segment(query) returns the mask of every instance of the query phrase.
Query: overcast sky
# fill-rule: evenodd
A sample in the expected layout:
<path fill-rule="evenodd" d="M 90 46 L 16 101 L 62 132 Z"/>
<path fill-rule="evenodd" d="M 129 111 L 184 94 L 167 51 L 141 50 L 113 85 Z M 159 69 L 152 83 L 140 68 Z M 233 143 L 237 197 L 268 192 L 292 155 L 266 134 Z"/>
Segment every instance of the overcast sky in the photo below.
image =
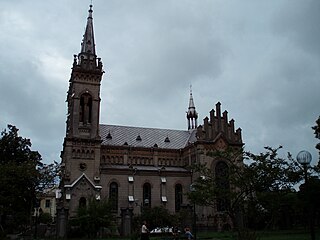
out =
<path fill-rule="evenodd" d="M 200 124 L 220 100 L 223 110 L 228 110 L 229 119 L 235 119 L 235 128 L 241 127 L 246 150 L 256 153 L 262 152 L 264 146 L 284 146 L 283 154 L 290 152 L 295 156 L 301 150 L 309 150 L 312 154 L 314 163 L 318 162 L 318 154 L 315 148 L 316 140 L 311 128 L 320 114 L 320 0 L 315 0 L 182 0 L 93 0 L 93 13 L 97 56 L 102 58 L 105 71 L 101 88 L 101 123 L 132 126 L 187 130 L 186 111 L 188 106 L 189 88 L 191 84 Z M 60 161 L 60 153 L 65 134 L 66 106 L 65 102 L 74 54 L 78 54 L 87 19 L 90 0 L 12 0 L 1 1 L 0 24 L 0 124 L 1 131 L 9 124 L 17 125 L 23 137 L 30 138 L 33 144 L 32 149 L 39 151 L 45 162 Z"/>

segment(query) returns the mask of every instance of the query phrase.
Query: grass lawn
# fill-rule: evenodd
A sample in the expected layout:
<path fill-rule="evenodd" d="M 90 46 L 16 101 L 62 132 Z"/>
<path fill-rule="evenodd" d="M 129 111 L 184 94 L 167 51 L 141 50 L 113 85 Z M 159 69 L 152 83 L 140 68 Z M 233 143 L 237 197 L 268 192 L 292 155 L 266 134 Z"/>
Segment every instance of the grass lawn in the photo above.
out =
<path fill-rule="evenodd" d="M 257 234 L 260 238 L 260 240 L 309 240 L 311 239 L 310 234 L 304 231 L 276 231 L 274 232 L 270 231 L 268 232 L 258 232 Z M 320 236 L 318 232 L 316 235 L 316 239 L 318 239 L 320 240 Z"/>
<path fill-rule="evenodd" d="M 257 240 L 310 240 L 310 234 L 304 231 L 298 230 L 292 230 L 288 231 L 264 231 L 256 232 Z M 197 235 L 198 240 L 232 240 L 236 239 L 233 233 L 229 232 L 199 232 Z M 316 231 L 316 240 L 320 240 L 320 231 Z"/>
<path fill-rule="evenodd" d="M 288 230 L 286 231 L 260 231 L 256 232 L 257 240 L 310 240 L 311 238 L 309 233 L 305 231 L 301 230 Z M 232 232 L 206 232 L 197 232 L 197 240 L 236 240 L 236 235 Z M 173 240 L 172 235 L 160 236 L 161 235 L 156 236 L 150 236 L 150 240 Z M 100 240 L 131 240 L 131 238 L 117 237 L 112 237 L 108 238 L 98 239 Z M 320 228 L 316 232 L 316 240 L 320 240 Z M 86 238 L 82 238 L 80 239 L 72 239 L 75 240 L 86 240 Z M 139 236 L 136 240 L 140 240 Z M 179 239 L 184 240 L 184 237 Z"/>

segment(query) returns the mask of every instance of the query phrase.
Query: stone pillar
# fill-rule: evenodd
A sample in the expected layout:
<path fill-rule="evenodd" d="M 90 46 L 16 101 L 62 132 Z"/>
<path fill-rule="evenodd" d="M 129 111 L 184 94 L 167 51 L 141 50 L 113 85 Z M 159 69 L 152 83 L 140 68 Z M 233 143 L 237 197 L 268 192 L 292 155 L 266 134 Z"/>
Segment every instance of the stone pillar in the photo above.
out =
<path fill-rule="evenodd" d="M 124 236 L 129 236 L 132 232 L 131 226 L 132 226 L 133 208 L 121 208 L 121 235 Z"/>
<path fill-rule="evenodd" d="M 68 213 L 68 209 L 66 209 L 63 207 L 61 208 L 57 208 L 57 237 L 60 238 L 65 238 L 67 234 L 67 229 Z"/>

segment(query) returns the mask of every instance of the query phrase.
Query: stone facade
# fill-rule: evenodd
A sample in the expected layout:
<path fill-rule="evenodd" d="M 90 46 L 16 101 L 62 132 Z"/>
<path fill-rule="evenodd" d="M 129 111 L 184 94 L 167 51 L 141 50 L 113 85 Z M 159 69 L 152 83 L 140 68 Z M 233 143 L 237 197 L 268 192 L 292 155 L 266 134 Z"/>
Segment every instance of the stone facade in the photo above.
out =
<path fill-rule="evenodd" d="M 67 218 L 74 216 L 79 205 L 87 204 L 89 198 L 103 199 L 107 198 L 113 201 L 114 212 L 120 219 L 123 209 L 130 209 L 130 214 L 140 214 L 142 207 L 163 206 L 171 212 L 177 212 L 185 205 L 189 203 L 185 195 L 189 190 L 194 176 L 187 167 L 193 163 L 204 163 L 215 171 L 216 166 L 224 159 L 214 159 L 206 154 L 210 151 L 230 147 L 240 148 L 243 146 L 241 134 L 241 129 L 235 130 L 233 119 L 228 122 L 228 116 L 226 111 L 221 114 L 221 104 L 217 103 L 214 110 L 210 110 L 210 118 L 206 117 L 200 126 L 197 122 L 198 115 L 196 111 L 191 91 L 187 119 L 187 130 L 175 130 L 121 126 L 100 124 L 99 118 L 100 110 L 100 87 L 103 73 L 102 62 L 96 55 L 94 40 L 92 10 L 90 5 L 89 15 L 80 53 L 74 56 L 74 60 L 67 99 L 68 107 L 66 134 L 61 154 L 62 162 L 62 180 L 60 186 L 63 194 L 58 209 L 58 228 L 59 236 L 63 236 L 66 232 L 61 229 Z M 214 224 L 219 225 L 221 221 L 218 210 L 196 206 L 198 223 L 203 225 Z M 210 218 L 217 217 L 216 221 Z"/>

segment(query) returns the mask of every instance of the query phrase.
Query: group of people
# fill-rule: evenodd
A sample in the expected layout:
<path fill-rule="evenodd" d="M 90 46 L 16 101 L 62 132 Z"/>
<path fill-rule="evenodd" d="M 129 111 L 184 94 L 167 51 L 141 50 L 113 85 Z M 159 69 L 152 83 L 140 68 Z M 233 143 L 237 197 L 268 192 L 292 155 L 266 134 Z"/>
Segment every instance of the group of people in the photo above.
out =
<path fill-rule="evenodd" d="M 184 230 L 184 236 L 181 236 L 179 231 L 177 227 L 174 227 L 172 231 L 173 237 L 176 240 L 181 239 L 185 239 L 190 240 L 194 238 L 190 230 L 190 228 L 186 227 Z M 144 220 L 141 229 L 141 240 L 149 240 L 149 229 L 147 228 L 147 224 Z"/>

